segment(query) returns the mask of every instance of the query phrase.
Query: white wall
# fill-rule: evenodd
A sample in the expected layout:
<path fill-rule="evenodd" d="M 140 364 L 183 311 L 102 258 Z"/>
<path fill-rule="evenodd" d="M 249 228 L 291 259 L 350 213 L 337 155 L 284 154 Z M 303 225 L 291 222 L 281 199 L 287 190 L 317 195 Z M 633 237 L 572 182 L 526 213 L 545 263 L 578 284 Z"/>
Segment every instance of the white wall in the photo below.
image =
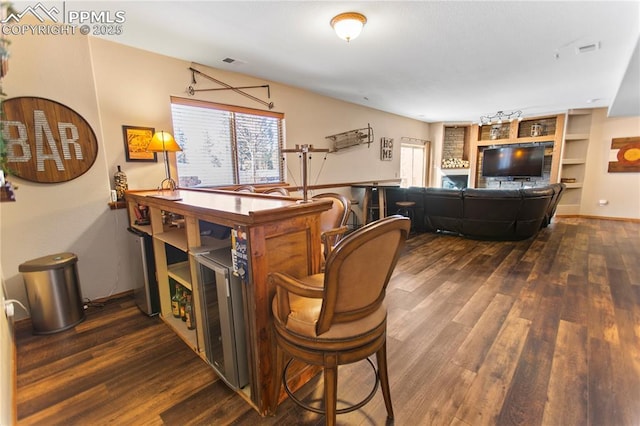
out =
<path fill-rule="evenodd" d="M 439 122 L 437 123 L 432 123 L 430 129 L 430 137 L 432 148 L 431 166 L 428 186 L 435 187 L 441 187 L 443 173 L 441 167 L 442 153 L 444 134 L 444 127 L 445 123 Z"/>
<path fill-rule="evenodd" d="M 640 173 L 609 173 L 608 169 L 611 147 L 611 140 L 615 138 L 640 136 L 640 117 L 629 117 L 607 118 L 607 108 L 593 109 L 591 125 L 590 138 L 587 156 L 587 165 L 580 212 L 582 215 L 618 218 L 627 218 L 640 219 Z M 608 200 L 609 204 L 605 206 L 598 205 L 601 199 Z"/>
<path fill-rule="evenodd" d="M 9 425 L 13 424 L 16 417 L 16 407 L 13 406 L 14 394 L 14 387 L 16 367 L 14 356 L 15 346 L 13 332 L 13 324 L 9 322 L 14 320 L 8 318 L 5 314 L 4 308 L 6 299 L 4 287 L 4 281 L 2 278 L 2 270 L 0 266 L 0 308 L 3 310 L 0 313 L 0 425 Z"/>
<path fill-rule="evenodd" d="M 96 134 L 99 146 L 97 161 L 88 172 L 73 181 L 56 184 L 29 183 L 13 177 L 19 188 L 16 192 L 17 203 L 0 203 L 0 260 L 7 284 L 8 296 L 26 302 L 23 280 L 18 270 L 18 265 L 33 258 L 70 250 L 78 255 L 78 270 L 83 296 L 92 299 L 104 297 L 131 289 L 134 285 L 124 273 L 129 267 L 125 241 L 127 221 L 125 210 L 109 210 L 107 203 L 117 164 L 127 173 L 130 189 L 155 188 L 164 176 L 163 157 L 159 154 L 158 163 L 126 163 L 121 125 L 134 125 L 171 130 L 170 96 L 187 97 L 186 88 L 191 82 L 190 63 L 101 40 L 78 36 L 19 36 L 12 39 L 10 70 L 2 85 L 9 97 L 34 96 L 52 99 L 73 109 L 85 118 Z M 399 171 L 399 143 L 395 144 L 393 161 L 379 161 L 380 137 L 392 137 L 398 142 L 402 136 L 428 140 L 429 124 L 331 99 L 295 88 L 234 73 L 197 66 L 201 71 L 231 85 L 270 84 L 274 111 L 285 112 L 287 145 L 308 144 L 321 148 L 330 146 L 324 136 L 371 125 L 376 138 L 369 148 L 361 146 L 328 155 L 325 162 L 323 154 L 314 155 L 311 164 L 310 183 L 315 184 L 396 178 Z M 262 109 L 263 105 L 230 91 L 198 92 L 198 99 Z M 301 184 L 299 160 L 295 154 L 287 154 L 290 182 Z M 199 78 L 198 88 L 218 87 L 213 83 Z M 265 99 L 266 93 L 255 92 L 257 97 Z M 323 162 L 322 174 L 316 179 Z"/>

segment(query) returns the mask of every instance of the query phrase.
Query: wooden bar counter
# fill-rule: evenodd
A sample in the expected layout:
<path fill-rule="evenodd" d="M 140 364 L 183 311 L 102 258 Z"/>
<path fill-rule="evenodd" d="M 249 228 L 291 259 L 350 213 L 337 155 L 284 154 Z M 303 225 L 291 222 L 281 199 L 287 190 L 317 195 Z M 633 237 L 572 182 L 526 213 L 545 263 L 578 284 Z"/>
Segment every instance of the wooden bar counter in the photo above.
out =
<path fill-rule="evenodd" d="M 179 189 L 174 191 L 145 190 L 141 191 L 127 191 L 125 197 L 129 214 L 130 226 L 153 236 L 160 300 L 161 318 L 204 359 L 203 330 L 198 325 L 203 323 L 202 313 L 195 307 L 200 306 L 195 260 L 191 252 L 195 247 L 208 246 L 211 241 L 209 237 L 201 235 L 201 221 L 231 228 L 246 235 L 248 264 L 248 270 L 243 280 L 243 292 L 250 377 L 249 389 L 240 390 L 239 394 L 245 397 L 261 415 L 267 415 L 272 397 L 270 393 L 273 370 L 273 356 L 275 349 L 271 326 L 271 303 L 275 290 L 268 285 L 268 273 L 274 271 L 286 272 L 298 277 L 319 272 L 321 267 L 320 214 L 331 207 L 331 200 L 320 200 L 302 204 L 294 198 L 216 190 Z M 181 283 L 192 292 L 197 325 L 195 330 L 188 330 L 182 321 L 174 319 L 171 310 L 170 277 Z M 188 260 L 179 265 L 167 263 L 166 243 L 185 253 Z M 309 368 L 293 378 L 299 386 L 306 382 L 315 372 Z M 178 225 L 166 222 L 169 214 L 183 216 Z M 141 221 L 141 208 L 145 214 Z"/>
<path fill-rule="evenodd" d="M 375 220 L 372 216 L 373 198 L 373 191 L 376 190 L 378 194 L 378 203 L 377 208 L 379 213 L 377 219 L 385 218 L 386 206 L 386 188 L 396 188 L 400 187 L 400 182 L 388 181 L 381 182 L 363 182 L 350 184 L 352 188 L 365 188 L 365 193 L 363 199 L 363 225 Z"/>

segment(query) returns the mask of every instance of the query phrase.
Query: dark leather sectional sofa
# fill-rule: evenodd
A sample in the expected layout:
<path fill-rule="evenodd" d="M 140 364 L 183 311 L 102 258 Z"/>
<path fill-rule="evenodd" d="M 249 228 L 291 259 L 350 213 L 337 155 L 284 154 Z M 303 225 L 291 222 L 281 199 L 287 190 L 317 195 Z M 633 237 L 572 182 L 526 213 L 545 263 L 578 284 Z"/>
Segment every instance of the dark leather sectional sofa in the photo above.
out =
<path fill-rule="evenodd" d="M 559 183 L 543 187 L 499 190 L 495 189 L 477 189 L 469 188 L 460 190 L 454 189 L 414 187 L 403 189 L 387 189 L 387 214 L 397 213 L 396 201 L 414 201 L 413 214 L 413 226 L 417 232 L 427 232 L 446 231 L 473 238 L 508 240 L 517 240 L 529 238 L 536 234 L 540 228 L 545 227 L 549 224 L 554 214 L 559 200 L 565 188 L 565 184 Z"/>

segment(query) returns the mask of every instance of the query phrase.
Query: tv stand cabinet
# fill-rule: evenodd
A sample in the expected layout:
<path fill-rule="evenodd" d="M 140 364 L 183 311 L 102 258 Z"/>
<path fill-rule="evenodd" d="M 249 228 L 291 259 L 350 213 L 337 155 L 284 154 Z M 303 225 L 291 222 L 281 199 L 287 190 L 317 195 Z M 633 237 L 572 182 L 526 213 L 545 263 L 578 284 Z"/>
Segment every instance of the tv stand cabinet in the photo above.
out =
<path fill-rule="evenodd" d="M 203 324 L 203 316 L 199 309 L 199 288 L 193 251 L 202 246 L 221 245 L 231 247 L 231 242 L 206 236 L 201 227 L 204 222 L 221 228 L 228 227 L 246 236 L 247 270 L 243 280 L 243 292 L 250 382 L 245 389 L 238 391 L 261 415 L 267 415 L 273 397 L 271 391 L 274 343 L 271 327 L 271 301 L 276 290 L 268 285 L 268 274 L 273 271 L 285 272 L 298 277 L 320 272 L 321 264 L 320 214 L 331 207 L 331 200 L 319 200 L 308 203 L 300 203 L 294 198 L 216 190 L 181 189 L 174 191 L 127 191 L 125 196 L 129 214 L 130 226 L 153 236 L 161 308 L 160 317 L 205 361 L 203 329 L 197 325 Z M 171 287 L 175 282 L 192 292 L 196 324 L 196 330 L 189 330 L 181 320 L 173 317 L 171 310 Z M 299 387 L 317 373 L 315 369 L 301 367 L 293 388 Z M 148 212 L 148 220 L 140 220 L 140 207 Z M 276 398 L 280 401 L 287 396 L 283 393 Z"/>

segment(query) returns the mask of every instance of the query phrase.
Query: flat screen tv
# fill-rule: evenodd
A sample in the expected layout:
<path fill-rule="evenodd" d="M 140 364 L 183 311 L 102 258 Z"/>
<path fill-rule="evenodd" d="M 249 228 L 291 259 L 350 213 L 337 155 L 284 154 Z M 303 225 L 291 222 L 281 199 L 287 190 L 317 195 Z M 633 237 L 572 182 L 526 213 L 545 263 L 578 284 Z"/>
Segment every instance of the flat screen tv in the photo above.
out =
<path fill-rule="evenodd" d="M 509 147 L 487 148 L 483 151 L 482 174 L 485 177 L 540 177 L 543 175 L 544 155 L 544 146 L 523 146 L 519 147 Z"/>

